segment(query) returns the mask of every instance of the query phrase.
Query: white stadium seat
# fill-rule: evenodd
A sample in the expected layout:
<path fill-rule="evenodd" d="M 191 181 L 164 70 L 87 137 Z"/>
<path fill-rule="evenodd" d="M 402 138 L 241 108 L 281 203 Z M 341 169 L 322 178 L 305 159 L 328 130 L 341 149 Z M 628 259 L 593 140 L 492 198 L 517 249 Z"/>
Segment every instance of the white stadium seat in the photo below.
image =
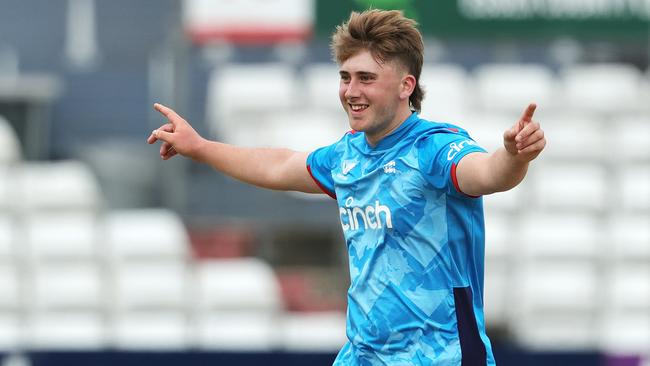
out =
<path fill-rule="evenodd" d="M 598 340 L 597 312 L 599 304 L 599 284 L 596 267 L 591 263 L 577 262 L 561 264 L 551 262 L 547 263 L 529 263 L 522 267 L 519 272 L 513 274 L 515 280 L 511 290 L 513 295 L 510 304 L 517 304 L 511 311 L 513 315 L 511 326 L 518 342 L 528 348 L 551 351 L 590 350 L 594 348 Z"/>
<path fill-rule="evenodd" d="M 629 159 L 637 161 L 650 160 L 650 113 L 634 115 L 623 115 L 613 117 L 611 123 L 614 128 L 607 133 L 613 133 L 613 142 L 614 150 L 610 152 L 618 160 L 629 161 Z"/>
<path fill-rule="evenodd" d="M 528 179 L 534 179 L 533 193 L 536 205 L 544 209 L 585 210 L 604 211 L 609 205 L 608 179 L 609 179 L 606 168 L 600 164 L 594 163 L 554 163 L 541 161 L 530 172 Z"/>
<path fill-rule="evenodd" d="M 278 282 L 270 266 L 257 258 L 239 258 L 203 261 L 197 264 L 196 293 L 197 312 L 196 333 L 197 341 L 200 348 L 213 349 L 246 350 L 269 350 L 277 346 L 278 340 L 276 334 L 282 304 Z"/>
<path fill-rule="evenodd" d="M 560 260 L 567 259 L 583 259 L 587 260 L 596 259 L 601 252 L 602 238 L 605 233 L 598 216 L 590 214 L 552 212 L 554 213 L 532 213 L 523 215 L 522 219 L 519 223 L 520 228 L 517 232 L 519 254 L 523 254 L 524 258 Z"/>
<path fill-rule="evenodd" d="M 207 111 L 208 124 L 214 133 L 224 138 L 226 142 L 231 142 L 229 134 L 239 129 L 250 130 L 263 126 L 265 114 L 275 110 L 285 110 L 297 105 L 295 71 L 290 65 L 278 63 L 254 63 L 250 64 L 233 64 L 221 66 L 213 71 L 208 84 Z M 260 122 L 256 125 L 249 125 L 256 121 Z M 252 116 L 246 119 L 246 115 Z"/>
<path fill-rule="evenodd" d="M 154 311 L 167 310 L 186 310 L 188 300 L 188 275 L 185 263 L 160 261 L 162 262 L 120 263 L 113 267 L 114 290 L 114 299 L 117 311 L 150 310 Z"/>
<path fill-rule="evenodd" d="M 197 318 L 195 333 L 196 342 L 199 349 L 206 350 L 231 351 L 254 351 L 261 352 L 274 350 L 279 347 L 278 330 L 280 325 L 278 314 L 256 311 L 214 311 L 200 314 Z"/>
<path fill-rule="evenodd" d="M 79 161 L 62 161 L 60 162 L 32 162 L 22 164 L 17 172 L 19 174 L 17 183 L 18 193 L 14 198 L 17 206 L 27 211 L 40 210 L 76 210 L 97 211 L 101 209 L 102 199 L 100 188 L 95 176 L 90 167 Z"/>
<path fill-rule="evenodd" d="M 10 262 L 20 257 L 20 254 L 25 251 L 20 251 L 21 247 L 16 245 L 18 240 L 22 233 L 21 227 L 17 223 L 13 215 L 7 214 L 0 214 L 0 262 L 8 261 Z"/>
<path fill-rule="evenodd" d="M 622 260 L 644 260 L 650 263 L 650 214 L 621 213 L 612 217 L 607 224 L 607 231 L 606 242 L 608 246 L 605 251 L 614 258 Z"/>
<path fill-rule="evenodd" d="M 8 312 L 0 311 L 0 352 L 4 353 L 19 349 L 23 346 L 23 326 L 17 312 Z"/>
<path fill-rule="evenodd" d="M 346 342 L 346 321 L 345 314 L 340 312 L 315 312 L 313 313 L 288 313 L 283 316 L 281 331 L 283 344 L 283 348 L 290 352 L 327 352 L 336 353 Z"/>
<path fill-rule="evenodd" d="M 189 323 L 186 315 L 179 312 L 148 312 L 121 313 L 113 322 L 112 341 L 116 348 L 121 350 L 140 351 L 165 351 L 176 350 L 180 351 L 188 349 L 191 345 L 190 330 Z"/>
<path fill-rule="evenodd" d="M 553 262 L 539 263 L 528 263 L 513 274 L 516 278 L 513 289 L 514 303 L 518 304 L 518 311 L 527 312 L 546 309 L 557 310 L 587 311 L 593 309 L 598 303 L 599 285 L 597 269 L 593 263 L 577 261 L 567 262 L 560 263 Z"/>
<path fill-rule="evenodd" d="M 85 350 L 92 351 L 106 348 L 108 344 L 108 337 L 107 330 L 104 320 L 100 314 L 95 312 L 46 312 L 44 313 L 39 313 L 27 320 L 27 324 L 25 332 L 25 343 L 28 348 L 34 350 L 53 350 L 76 351 Z"/>
<path fill-rule="evenodd" d="M 68 259 L 82 259 L 91 260 L 96 259 L 99 238 L 97 217 L 94 213 L 82 212 L 58 212 L 46 211 L 27 215 L 25 222 L 26 242 L 29 253 L 30 259 L 40 261 L 45 260 Z"/>
<path fill-rule="evenodd" d="M 105 237 L 108 253 L 114 261 L 143 260 L 185 260 L 189 257 L 190 243 L 186 227 L 177 213 L 168 209 L 131 209 L 127 210 L 117 210 L 109 211 L 105 216 Z"/>
<path fill-rule="evenodd" d="M 599 345 L 604 351 L 615 354 L 630 354 L 647 355 L 650 342 L 650 311 L 646 309 L 643 311 L 607 311 L 602 318 L 602 328 L 596 333 L 600 335 L 601 341 Z"/>
<path fill-rule="evenodd" d="M 541 352 L 587 352 L 595 350 L 599 342 L 599 329 L 597 317 L 592 313 L 562 311 L 553 313 L 540 313 L 532 314 L 528 317 L 514 320 L 514 335 L 518 344 L 526 349 Z"/>
<path fill-rule="evenodd" d="M 265 140 L 262 146 L 280 147 L 284 147 L 299 151 L 303 151 L 310 152 L 320 147 L 327 146 L 336 142 L 341 139 L 350 128 L 347 117 L 330 111 L 318 111 L 306 109 L 300 109 L 292 111 L 271 113 L 266 118 L 267 126 L 264 132 L 265 136 Z"/>
<path fill-rule="evenodd" d="M 60 310 L 100 310 L 105 304 L 105 282 L 98 268 L 93 262 L 87 263 L 73 263 L 41 264 L 34 269 L 33 276 L 33 289 L 30 299 L 30 305 L 37 311 Z"/>
<path fill-rule="evenodd" d="M 535 102 L 544 109 L 551 109 L 555 107 L 553 102 L 558 90 L 558 82 L 550 69 L 542 64 L 485 64 L 477 67 L 474 72 L 475 84 L 477 92 L 478 106 L 481 110 L 494 113 L 505 112 L 521 114 L 529 103 Z"/>
<path fill-rule="evenodd" d="M 620 147 L 614 145 L 606 144 L 607 139 L 611 138 L 611 131 L 606 130 L 604 120 L 595 118 L 591 115 L 581 114 L 568 114 L 567 113 L 550 115 L 540 123 L 547 140 L 547 145 L 541 156 L 544 160 L 551 158 L 564 161 L 585 161 L 590 159 L 598 161 L 617 153 Z"/>
<path fill-rule="evenodd" d="M 306 89 L 306 105 L 312 108 L 318 109 L 329 110 L 338 112 L 341 117 L 345 118 L 345 114 L 339 98 L 339 90 L 340 82 L 339 69 L 337 65 L 332 63 L 307 64 L 303 70 L 304 81 Z"/>
<path fill-rule="evenodd" d="M 16 267 L 12 264 L 2 264 L 0 267 L 0 311 L 16 311 L 23 305 L 21 302 L 21 290 L 22 292 L 20 277 Z"/>
<path fill-rule="evenodd" d="M 425 92 L 425 96 L 422 102 L 421 116 L 425 119 L 440 122 L 447 122 L 456 124 L 459 120 L 463 119 L 469 110 L 471 99 L 471 81 L 466 70 L 459 65 L 451 64 L 426 63 L 423 67 L 419 81 Z"/>
<path fill-rule="evenodd" d="M 607 304 L 611 309 L 630 310 L 646 310 L 650 313 L 650 264 L 636 264 L 629 262 L 623 262 L 613 266 L 613 270 L 607 275 L 607 287 L 609 290 L 606 297 Z"/>
<path fill-rule="evenodd" d="M 622 165 L 619 169 L 619 182 L 620 186 L 617 189 L 621 196 L 621 207 L 626 210 L 638 210 L 646 212 L 650 212 L 650 163 L 646 164 Z"/>
<path fill-rule="evenodd" d="M 277 279 L 270 265 L 260 259 L 252 258 L 222 259 L 199 262 L 196 268 L 197 300 L 200 308 L 206 310 L 248 310 L 270 312 L 274 312 L 282 309 L 281 295 Z"/>
<path fill-rule="evenodd" d="M 639 110 L 645 104 L 641 98 L 642 92 L 642 74 L 635 66 L 627 64 L 604 63 L 602 64 L 585 64 L 572 66 L 562 71 L 565 108 L 575 111 L 588 111 L 594 113 L 613 115 L 619 112 L 626 112 Z"/>

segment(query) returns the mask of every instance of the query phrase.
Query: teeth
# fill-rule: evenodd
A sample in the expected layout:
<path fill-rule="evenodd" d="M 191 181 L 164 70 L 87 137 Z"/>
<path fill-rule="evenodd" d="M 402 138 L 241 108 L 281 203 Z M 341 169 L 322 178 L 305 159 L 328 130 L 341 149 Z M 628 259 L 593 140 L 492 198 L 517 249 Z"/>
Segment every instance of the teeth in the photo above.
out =
<path fill-rule="evenodd" d="M 350 104 L 351 107 L 353 111 L 359 111 L 364 109 L 368 107 L 368 105 L 356 105 Z"/>

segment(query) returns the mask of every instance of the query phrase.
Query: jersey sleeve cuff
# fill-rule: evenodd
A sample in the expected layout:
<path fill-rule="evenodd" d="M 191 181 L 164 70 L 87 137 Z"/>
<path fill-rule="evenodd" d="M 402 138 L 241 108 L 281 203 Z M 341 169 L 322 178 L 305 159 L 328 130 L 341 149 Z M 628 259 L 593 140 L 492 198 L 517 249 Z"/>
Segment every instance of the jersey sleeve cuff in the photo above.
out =
<path fill-rule="evenodd" d="M 485 153 L 486 151 L 478 146 L 474 148 L 466 150 L 468 151 L 464 151 L 454 160 L 457 160 L 452 163 L 450 173 L 452 182 L 457 192 L 461 194 L 466 197 L 473 198 L 479 198 L 482 196 L 476 196 L 467 194 L 463 192 L 460 188 L 457 177 L 457 165 L 463 157 L 470 153 L 480 152 Z"/>
<path fill-rule="evenodd" d="M 309 174 L 314 181 L 321 190 L 326 194 L 331 197 L 331 198 L 336 200 L 337 198 L 335 193 L 327 189 L 314 175 L 311 169 L 310 165 L 307 165 L 307 170 Z"/>

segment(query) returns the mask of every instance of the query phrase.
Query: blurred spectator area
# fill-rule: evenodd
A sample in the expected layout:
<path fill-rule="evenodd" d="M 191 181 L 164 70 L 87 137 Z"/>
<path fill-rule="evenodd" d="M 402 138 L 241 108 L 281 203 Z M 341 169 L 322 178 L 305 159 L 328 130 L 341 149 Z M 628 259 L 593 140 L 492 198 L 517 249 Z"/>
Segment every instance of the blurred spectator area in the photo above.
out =
<path fill-rule="evenodd" d="M 205 137 L 246 146 L 282 146 L 307 151 L 336 141 L 349 128 L 338 98 L 338 74 L 317 18 L 315 32 L 281 40 L 270 37 L 239 43 L 208 32 L 189 34 L 184 27 L 182 2 L 168 0 L 114 1 L 62 0 L 4 0 L 0 17 L 0 191 L 0 349 L 48 349 L 193 350 L 335 352 L 344 341 L 345 291 L 349 282 L 346 255 L 335 202 L 326 196 L 267 191 L 244 185 L 189 160 L 160 161 L 157 147 L 144 144 L 151 130 L 165 121 L 150 108 L 156 100 L 175 108 Z M 509 192 L 485 197 L 486 223 L 485 319 L 492 339 L 536 352 L 604 352 L 616 355 L 648 354 L 650 343 L 650 39 L 574 37 L 570 34 L 515 39 L 498 35 L 482 39 L 425 35 L 425 65 L 420 80 L 426 91 L 421 117 L 458 124 L 489 151 L 500 147 L 502 132 L 513 124 L 530 101 L 538 102 L 536 118 L 544 128 L 549 144 L 522 185 Z M 315 1 L 317 12 L 326 3 Z"/>

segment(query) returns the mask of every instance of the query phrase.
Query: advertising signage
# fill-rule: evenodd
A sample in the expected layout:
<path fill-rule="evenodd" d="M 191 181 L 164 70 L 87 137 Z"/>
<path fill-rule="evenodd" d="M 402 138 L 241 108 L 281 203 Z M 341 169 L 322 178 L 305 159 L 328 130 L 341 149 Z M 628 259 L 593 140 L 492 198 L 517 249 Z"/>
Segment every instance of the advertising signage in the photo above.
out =
<path fill-rule="evenodd" d="M 316 35 L 320 37 L 328 37 L 336 25 L 344 21 L 352 10 L 362 10 L 370 8 L 393 9 L 401 9 L 409 16 L 417 20 L 424 35 L 443 39 L 477 39 L 528 38 L 542 40 L 568 36 L 587 40 L 592 39 L 620 40 L 648 42 L 650 38 L 650 0 L 336 0 L 316 0 Z"/>

